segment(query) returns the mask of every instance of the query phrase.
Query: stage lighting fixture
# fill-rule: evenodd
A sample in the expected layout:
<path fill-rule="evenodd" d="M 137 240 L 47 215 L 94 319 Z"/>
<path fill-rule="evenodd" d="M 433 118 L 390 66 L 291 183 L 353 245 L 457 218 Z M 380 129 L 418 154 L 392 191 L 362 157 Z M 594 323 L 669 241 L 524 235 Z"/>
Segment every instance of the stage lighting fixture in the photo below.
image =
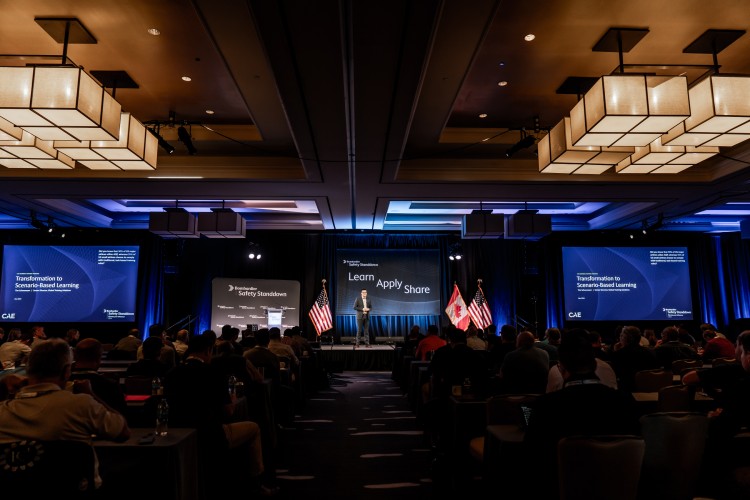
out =
<path fill-rule="evenodd" d="M 248 258 L 252 260 L 260 260 L 262 256 L 262 250 L 260 246 L 260 245 L 254 243 L 250 243 L 249 248 Z"/>
<path fill-rule="evenodd" d="M 454 261 L 462 260 L 463 256 L 462 251 L 460 244 L 456 243 L 449 247 L 449 254 L 448 256 L 449 260 Z"/>
<path fill-rule="evenodd" d="M 166 153 L 171 155 L 175 152 L 175 148 L 169 143 L 155 130 L 149 129 L 149 130 L 157 139 L 159 145 Z"/>
<path fill-rule="evenodd" d="M 505 153 L 505 157 L 509 158 L 521 150 L 528 148 L 532 146 L 536 143 L 536 138 L 532 135 L 525 135 L 522 139 L 508 149 Z"/>
<path fill-rule="evenodd" d="M 177 131 L 179 140 L 186 146 L 190 155 L 195 155 L 197 152 L 197 150 L 194 146 L 189 132 L 184 126 L 180 126 Z"/>

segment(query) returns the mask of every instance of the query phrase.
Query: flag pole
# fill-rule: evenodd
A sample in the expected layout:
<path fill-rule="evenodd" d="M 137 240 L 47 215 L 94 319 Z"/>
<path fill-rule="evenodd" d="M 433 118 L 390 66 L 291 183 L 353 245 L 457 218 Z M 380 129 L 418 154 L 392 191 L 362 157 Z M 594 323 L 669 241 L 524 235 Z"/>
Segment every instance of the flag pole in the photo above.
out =
<path fill-rule="evenodd" d="M 328 302 L 328 296 L 326 290 L 325 285 L 327 281 L 324 277 L 321 281 L 322 283 L 322 290 L 326 299 L 326 302 Z M 318 338 L 318 342 L 320 339 L 321 333 L 317 332 L 317 328 L 316 330 L 317 336 Z"/>

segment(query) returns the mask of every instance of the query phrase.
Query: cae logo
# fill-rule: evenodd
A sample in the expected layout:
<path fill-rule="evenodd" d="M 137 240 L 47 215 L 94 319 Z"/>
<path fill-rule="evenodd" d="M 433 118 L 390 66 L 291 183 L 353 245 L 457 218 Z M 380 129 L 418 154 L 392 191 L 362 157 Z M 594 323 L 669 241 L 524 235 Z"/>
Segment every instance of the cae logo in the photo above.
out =
<path fill-rule="evenodd" d="M 0 316 L 0 318 L 5 319 L 15 319 L 15 313 L 2 313 Z"/>
<path fill-rule="evenodd" d="M 571 318 L 581 318 L 581 312 L 579 311 L 572 311 L 568 313 L 568 317 Z"/>

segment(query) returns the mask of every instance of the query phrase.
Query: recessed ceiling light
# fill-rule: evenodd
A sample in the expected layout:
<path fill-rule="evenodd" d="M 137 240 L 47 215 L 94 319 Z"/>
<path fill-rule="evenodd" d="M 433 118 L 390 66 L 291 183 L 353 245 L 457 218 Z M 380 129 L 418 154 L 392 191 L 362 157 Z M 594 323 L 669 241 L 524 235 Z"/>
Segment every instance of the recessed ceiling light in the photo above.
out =
<path fill-rule="evenodd" d="M 151 28 L 147 30 L 148 33 L 154 36 L 157 36 L 161 34 L 160 30 L 156 28 Z"/>
<path fill-rule="evenodd" d="M 186 82 L 190 82 L 192 79 L 191 77 L 187 76 L 181 76 L 182 80 Z"/>
<path fill-rule="evenodd" d="M 504 61 L 500 61 L 498 64 L 499 67 L 504 67 L 506 63 Z"/>
<path fill-rule="evenodd" d="M 210 115 L 213 115 L 215 112 L 213 110 L 207 109 L 205 112 Z"/>
<path fill-rule="evenodd" d="M 535 39 L 535 35 L 530 33 L 531 34 L 527 34 L 524 38 L 525 41 L 531 41 Z"/>
<path fill-rule="evenodd" d="M 500 81 L 499 83 L 498 81 L 498 86 L 499 86 L 503 87 L 508 85 L 508 82 L 506 81 Z"/>
<path fill-rule="evenodd" d="M 479 114 L 479 118 L 486 118 L 488 116 L 487 113 L 481 113 L 483 114 Z"/>

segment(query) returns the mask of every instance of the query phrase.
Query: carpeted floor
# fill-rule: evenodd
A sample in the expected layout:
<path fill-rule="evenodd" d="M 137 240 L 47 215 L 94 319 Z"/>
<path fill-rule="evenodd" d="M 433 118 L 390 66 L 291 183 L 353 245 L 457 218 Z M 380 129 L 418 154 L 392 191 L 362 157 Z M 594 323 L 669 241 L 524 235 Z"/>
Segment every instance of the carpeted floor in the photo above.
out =
<path fill-rule="evenodd" d="M 329 388 L 319 391 L 308 399 L 303 413 L 296 416 L 293 428 L 282 431 L 281 454 L 277 468 L 277 481 L 281 489 L 280 498 L 335 499 L 405 499 L 414 500 L 434 498 L 431 476 L 433 455 L 427 445 L 414 413 L 409 409 L 407 399 L 386 372 L 344 372 L 333 377 Z"/>

